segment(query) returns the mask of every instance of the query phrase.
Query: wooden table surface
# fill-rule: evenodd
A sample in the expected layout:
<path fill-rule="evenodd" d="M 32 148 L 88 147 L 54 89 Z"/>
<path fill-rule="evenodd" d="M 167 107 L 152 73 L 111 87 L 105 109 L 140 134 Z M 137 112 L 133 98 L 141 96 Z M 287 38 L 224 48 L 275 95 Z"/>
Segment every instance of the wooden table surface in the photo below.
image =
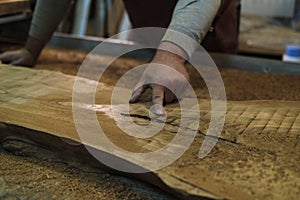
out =
<path fill-rule="evenodd" d="M 227 101 L 227 113 L 225 125 L 217 144 L 209 155 L 202 159 L 198 157 L 200 147 L 204 140 L 210 120 L 211 114 L 209 101 L 199 99 L 201 118 L 194 141 L 185 153 L 176 161 L 164 168 L 151 173 L 152 179 L 145 178 L 143 174 L 139 175 L 142 180 L 146 180 L 161 187 L 166 186 L 186 198 L 190 196 L 220 199 L 298 199 L 300 192 L 300 168 L 299 164 L 300 156 L 300 101 Z M 22 134 L 41 145 L 50 146 L 60 145 L 66 148 L 78 148 L 66 140 L 78 144 L 82 143 L 107 154 L 110 159 L 120 158 L 134 162 L 115 151 L 108 151 L 97 139 L 97 135 L 87 134 L 84 141 L 76 129 L 72 111 L 72 92 L 75 77 L 55 72 L 0 65 L 0 122 L 5 126 L 22 127 L 26 129 Z M 157 150 L 169 144 L 178 130 L 182 110 L 177 103 L 167 106 L 168 117 L 165 125 L 159 134 L 145 140 L 126 135 L 116 124 L 111 111 L 111 95 L 113 90 L 113 86 L 100 84 L 96 91 L 96 100 L 95 105 L 73 104 L 77 108 L 82 111 L 82 119 L 85 125 L 91 122 L 85 111 L 95 111 L 98 120 L 107 137 L 117 146 L 128 151 L 143 153 Z M 130 105 L 133 122 L 146 126 L 149 122 L 148 113 L 149 103 L 139 103 Z M 189 132 L 198 121 L 191 118 L 181 128 Z M 60 142 L 52 142 L 48 137 L 65 138 Z M 81 78 L 81 81 L 92 85 L 96 82 Z M 88 90 L 84 90 L 81 95 L 90 95 Z M 1 140 L 9 135 L 0 134 Z M 131 116 L 123 115 L 123 119 Z M 133 125 L 128 123 L 128 127 Z"/>

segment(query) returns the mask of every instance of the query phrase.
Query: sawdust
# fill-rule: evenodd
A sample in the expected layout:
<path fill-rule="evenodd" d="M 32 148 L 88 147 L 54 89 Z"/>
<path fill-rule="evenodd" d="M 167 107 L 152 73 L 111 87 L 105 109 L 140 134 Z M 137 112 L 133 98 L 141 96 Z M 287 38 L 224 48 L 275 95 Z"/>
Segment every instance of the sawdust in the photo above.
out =
<path fill-rule="evenodd" d="M 291 100 L 295 101 L 300 100 L 300 76 L 294 75 L 266 74 L 262 73 L 220 68 L 220 72 L 223 80 L 228 100 Z M 76 75 L 77 71 L 84 60 L 87 53 L 76 51 L 71 51 L 54 48 L 46 48 L 43 52 L 39 61 L 36 67 L 38 69 L 44 69 L 56 71 L 60 71 L 66 74 Z M 103 77 L 102 81 L 110 85 L 114 85 L 119 78 L 130 69 L 144 63 L 141 61 L 123 58 L 124 59 L 117 59 L 108 69 L 106 73 Z M 194 87 L 199 98 L 204 99 L 209 99 L 209 94 L 205 83 L 201 77 L 193 68 L 188 67 L 192 86 Z M 100 65 L 101 61 L 101 57 L 99 57 L 99 66 L 90 69 L 91 75 Z"/>
<path fill-rule="evenodd" d="M 0 198 L 3 199 L 102 199 L 138 199 L 142 200 L 147 199 L 152 199 L 150 193 L 160 193 L 155 188 L 136 181 L 131 181 L 128 179 L 89 169 L 84 170 L 70 165 L 64 160 L 54 159 L 48 159 L 50 157 L 39 152 L 39 158 L 14 156 L 16 155 L 5 152 L 1 149 L 0 154 L 1 163 L 0 170 Z M 142 192 L 138 192 L 137 190 L 141 190 L 150 191 L 147 195 Z M 46 152 L 52 154 L 54 152 Z"/>
<path fill-rule="evenodd" d="M 203 139 L 203 135 L 198 137 L 191 149 L 185 154 L 193 156 L 183 156 L 176 164 L 173 175 L 186 174 L 185 179 L 194 184 L 199 185 L 206 183 L 203 187 L 208 191 L 214 190 L 216 194 L 236 199 L 241 198 L 245 199 L 253 195 L 265 199 L 278 199 L 278 197 L 299 197 L 299 191 L 296 183 L 292 181 L 283 182 L 291 177 L 299 177 L 299 166 L 299 156 L 294 157 L 291 161 L 289 155 L 299 155 L 299 137 L 296 132 L 287 138 L 281 137 L 275 138 L 272 131 L 267 134 L 261 134 L 260 129 L 253 137 L 246 132 L 241 135 L 237 133 L 236 137 L 232 137 L 235 131 L 244 127 L 232 127 L 232 131 L 224 134 L 222 139 L 210 155 L 197 163 L 192 157 L 198 157 L 194 152 L 199 152 L 199 144 Z M 17 192 L 19 186 L 24 188 L 17 196 L 43 195 L 50 198 L 60 197 L 71 198 L 93 198 L 98 197 L 110 199 L 146 199 L 131 192 L 130 186 L 120 184 L 107 174 L 89 174 L 68 166 L 64 163 L 58 163 L 47 160 L 43 161 L 30 158 L 21 158 L 2 153 L 0 155 L 7 164 L 2 165 L 0 182 L 3 186 L 5 194 L 12 195 Z M 290 75 L 270 75 L 234 70 L 222 69 L 221 73 L 224 81 L 228 99 L 233 100 L 285 100 L 300 101 L 300 82 L 299 77 Z M 84 58 L 85 54 L 72 52 L 70 57 L 67 51 L 60 51 L 46 48 L 36 68 L 58 71 L 74 75 Z M 140 62 L 125 59 L 116 61 L 104 82 L 112 84 L 125 71 Z M 209 98 L 204 82 L 192 73 L 193 86 L 197 86 L 197 94 L 202 98 Z M 256 191 L 251 191 L 250 184 L 259 184 Z M 200 171 L 196 174 L 190 174 L 195 166 Z M 285 145 L 292 145 L 290 149 L 281 145 L 280 142 Z M 50 177 L 55 177 L 47 182 L 47 176 L 44 172 Z M 24 180 L 24 174 L 30 179 Z M 212 172 L 213 176 L 209 176 L 208 171 Z M 28 182 L 34 184 L 27 187 Z M 242 191 L 239 186 L 245 186 Z M 265 191 L 271 191 L 275 191 L 271 194 Z M 115 68 L 122 69 L 116 72 Z M 54 57 L 57 53 L 60 57 Z M 244 174 L 248 171 L 248 177 Z M 40 199 L 40 196 L 33 196 Z M 37 167 L 42 167 L 40 171 Z M 224 186 L 216 189 L 220 185 Z M 244 117 L 248 119 L 249 115 Z"/>

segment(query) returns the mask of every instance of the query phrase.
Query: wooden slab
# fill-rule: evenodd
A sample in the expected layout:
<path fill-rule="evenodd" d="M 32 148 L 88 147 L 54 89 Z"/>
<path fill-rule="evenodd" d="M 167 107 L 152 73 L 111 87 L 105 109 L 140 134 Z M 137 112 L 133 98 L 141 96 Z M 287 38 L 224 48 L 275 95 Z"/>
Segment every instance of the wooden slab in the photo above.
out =
<path fill-rule="evenodd" d="M 227 114 L 225 126 L 217 144 L 209 155 L 202 160 L 197 156 L 207 130 L 211 115 L 209 101 L 199 99 L 201 110 L 201 119 L 197 134 L 194 141 L 188 150 L 180 158 L 170 165 L 151 174 L 155 179 L 149 182 L 154 183 L 160 181 L 177 192 L 188 198 L 192 196 L 198 198 L 204 197 L 214 199 L 297 199 L 300 194 L 300 144 L 300 102 L 296 101 L 233 101 L 227 102 Z M 4 66 L 0 65 L 0 122 L 7 125 L 22 127 L 32 131 L 25 131 L 28 136 L 36 131 L 59 138 L 63 138 L 81 143 L 75 127 L 72 112 L 72 90 L 75 77 L 56 72 Z M 134 152 L 147 152 L 157 150 L 169 143 L 177 132 L 180 121 L 180 107 L 176 104 L 167 106 L 168 116 L 166 124 L 160 133 L 149 139 L 137 139 L 124 134 L 116 125 L 110 109 L 112 86 L 101 84 L 97 89 L 95 105 L 90 105 L 85 109 L 95 109 L 101 127 L 112 142 L 119 147 Z M 149 103 L 131 105 L 131 115 L 136 124 L 145 124 L 149 123 L 148 111 Z M 38 141 L 42 144 L 54 142 L 41 137 Z M 93 144 L 88 144 L 102 151 L 101 147 Z M 0 134 L 0 141 L 7 136 L 7 134 Z M 96 83 L 85 79 L 81 79 L 91 84 Z M 194 119 L 189 119 L 191 123 L 196 123 Z M 113 152 L 104 152 L 112 156 Z"/>

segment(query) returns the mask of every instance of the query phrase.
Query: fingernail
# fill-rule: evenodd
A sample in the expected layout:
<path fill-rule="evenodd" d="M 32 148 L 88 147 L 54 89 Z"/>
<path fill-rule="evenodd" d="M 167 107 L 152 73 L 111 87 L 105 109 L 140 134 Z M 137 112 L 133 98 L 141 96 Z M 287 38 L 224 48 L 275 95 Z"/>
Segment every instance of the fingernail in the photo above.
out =
<path fill-rule="evenodd" d="M 135 103 L 135 98 L 132 96 L 129 101 L 129 103 Z"/>
<path fill-rule="evenodd" d="M 150 111 L 154 114 L 158 116 L 164 116 L 165 114 L 165 110 L 163 106 L 159 104 L 154 104 L 156 105 L 151 106 Z"/>

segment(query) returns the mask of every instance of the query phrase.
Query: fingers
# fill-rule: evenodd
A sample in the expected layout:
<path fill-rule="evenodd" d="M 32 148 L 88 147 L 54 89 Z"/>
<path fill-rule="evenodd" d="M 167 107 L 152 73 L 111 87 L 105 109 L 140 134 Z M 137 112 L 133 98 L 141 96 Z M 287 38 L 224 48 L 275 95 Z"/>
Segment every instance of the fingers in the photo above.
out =
<path fill-rule="evenodd" d="M 152 101 L 153 103 L 152 112 L 157 115 L 161 116 L 165 115 L 165 112 L 163 107 L 164 95 L 164 87 L 160 85 L 154 84 L 152 86 Z"/>
<path fill-rule="evenodd" d="M 6 52 L 1 54 L 0 55 L 0 60 L 4 63 L 10 63 L 12 59 L 11 56 L 11 54 Z"/>
<path fill-rule="evenodd" d="M 136 89 L 135 89 L 129 101 L 131 103 L 135 103 L 145 91 L 147 87 L 148 86 L 144 85 L 140 87 Z"/>
<path fill-rule="evenodd" d="M 18 66 L 33 67 L 35 63 L 35 61 L 29 58 L 25 59 L 24 58 L 20 58 L 18 59 L 17 59 L 11 62 L 10 65 Z"/>
<path fill-rule="evenodd" d="M 18 65 L 22 65 L 22 59 L 19 59 L 15 60 L 9 63 L 11 65 L 17 66 Z"/>
<path fill-rule="evenodd" d="M 15 65 L 22 66 L 30 67 L 34 66 L 36 61 L 32 55 L 31 53 L 24 49 L 22 50 L 20 50 L 7 52 L 0 54 L 0 59 L 3 63 L 11 65 Z"/>
<path fill-rule="evenodd" d="M 165 87 L 157 84 L 152 84 L 152 101 L 153 105 L 151 111 L 155 114 L 159 116 L 163 116 L 165 115 L 165 111 L 163 107 L 164 100 L 168 103 L 172 102 L 174 99 L 174 94 L 169 90 L 167 88 L 165 92 Z M 134 91 L 130 99 L 130 103 L 135 103 L 145 91 L 148 86 L 147 85 L 143 85 L 135 90 Z"/>
<path fill-rule="evenodd" d="M 175 96 L 174 94 L 170 89 L 166 88 L 165 87 L 164 100 L 166 103 L 170 103 L 174 100 Z"/>
<path fill-rule="evenodd" d="M 22 57 L 21 57 L 19 52 L 17 51 L 8 51 L 10 52 L 5 52 L 1 54 L 0 55 L 0 59 L 3 63 L 7 64 L 16 65 L 16 63 L 19 63 L 21 61 Z"/>

